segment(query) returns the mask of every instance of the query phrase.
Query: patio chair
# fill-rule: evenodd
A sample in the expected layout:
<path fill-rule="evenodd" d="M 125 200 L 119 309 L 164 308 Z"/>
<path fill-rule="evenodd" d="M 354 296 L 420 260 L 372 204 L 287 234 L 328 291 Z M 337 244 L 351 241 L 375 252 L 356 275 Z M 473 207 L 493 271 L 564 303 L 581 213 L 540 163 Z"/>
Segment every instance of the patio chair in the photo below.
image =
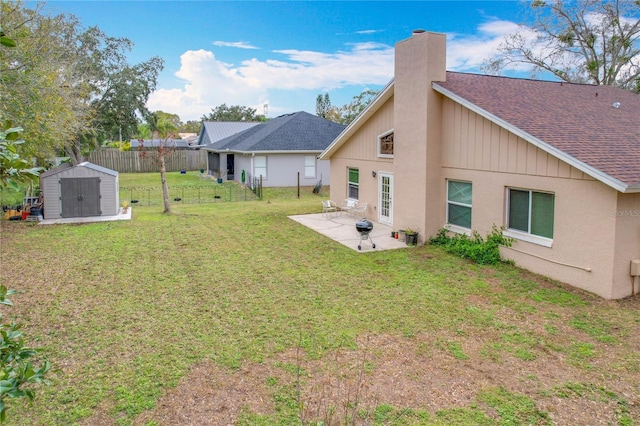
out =
<path fill-rule="evenodd" d="M 343 203 L 342 202 L 341 211 L 345 211 L 348 215 L 353 216 L 354 214 L 354 210 L 358 204 L 358 201 L 353 199 L 345 199 Z"/>
<path fill-rule="evenodd" d="M 368 203 L 357 203 L 353 210 L 353 215 L 358 217 L 358 218 L 362 217 L 366 217 L 366 212 L 368 205 Z"/>
<path fill-rule="evenodd" d="M 338 211 L 337 205 L 334 201 L 330 200 L 323 200 L 322 203 L 322 209 L 323 207 L 322 214 L 324 216 L 329 216 L 333 213 Z"/>

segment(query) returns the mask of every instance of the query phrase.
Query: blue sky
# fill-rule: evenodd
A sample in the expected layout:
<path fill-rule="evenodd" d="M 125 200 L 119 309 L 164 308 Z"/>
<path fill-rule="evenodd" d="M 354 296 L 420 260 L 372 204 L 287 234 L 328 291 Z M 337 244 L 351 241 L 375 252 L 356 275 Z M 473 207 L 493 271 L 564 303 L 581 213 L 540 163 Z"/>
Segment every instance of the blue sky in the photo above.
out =
<path fill-rule="evenodd" d="M 518 1 L 451 1 L 253 1 L 49 1 L 46 9 L 51 13 L 76 14 L 83 26 L 98 26 L 110 36 L 129 38 L 135 45 L 129 56 L 131 63 L 138 63 L 157 55 L 165 59 L 165 67 L 160 76 L 157 90 L 150 96 L 148 108 L 180 115 L 181 121 L 196 120 L 220 104 L 251 106 L 263 114 L 263 105 L 268 104 L 268 117 L 303 110 L 314 114 L 317 94 L 328 92 L 333 105 L 341 106 L 366 89 L 380 89 L 393 77 L 393 44 L 410 36 L 411 31 L 418 28 L 447 34 L 447 69 L 479 73 L 481 63 L 493 53 L 505 34 L 514 31 L 522 13 L 522 4 Z"/>

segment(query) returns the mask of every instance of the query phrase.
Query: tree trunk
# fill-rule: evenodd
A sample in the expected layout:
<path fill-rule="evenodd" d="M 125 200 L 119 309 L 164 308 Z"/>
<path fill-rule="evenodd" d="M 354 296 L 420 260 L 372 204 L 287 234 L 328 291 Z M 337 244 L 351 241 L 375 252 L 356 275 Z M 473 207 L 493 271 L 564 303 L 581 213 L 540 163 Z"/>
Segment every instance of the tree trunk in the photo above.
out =
<path fill-rule="evenodd" d="M 70 161 L 73 166 L 77 165 L 83 162 L 84 158 L 80 150 L 80 147 L 75 143 L 65 144 L 65 150 L 66 154 L 70 157 Z"/>
<path fill-rule="evenodd" d="M 160 170 L 162 187 L 163 193 L 164 209 L 164 213 L 170 213 L 170 209 L 169 194 L 167 182 L 166 177 L 166 173 L 165 158 L 164 153 L 160 153 Z"/>

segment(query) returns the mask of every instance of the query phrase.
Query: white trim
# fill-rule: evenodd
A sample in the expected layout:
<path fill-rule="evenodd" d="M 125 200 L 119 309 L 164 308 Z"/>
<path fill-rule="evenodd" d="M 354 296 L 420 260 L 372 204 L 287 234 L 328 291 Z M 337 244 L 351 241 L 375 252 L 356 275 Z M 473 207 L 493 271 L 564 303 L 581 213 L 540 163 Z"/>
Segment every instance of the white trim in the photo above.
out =
<path fill-rule="evenodd" d="M 468 236 L 471 236 L 472 232 L 472 230 L 468 228 L 465 228 L 457 225 L 446 223 L 448 224 L 445 224 L 444 228 L 451 232 L 459 234 L 464 234 Z"/>
<path fill-rule="evenodd" d="M 451 204 L 463 207 L 469 208 L 471 213 L 471 221 L 473 225 L 473 199 L 471 204 L 467 204 L 459 202 L 449 200 L 449 182 L 467 183 L 471 185 L 472 192 L 473 194 L 473 182 L 471 181 L 455 179 L 445 178 L 446 186 L 446 192 L 445 215 L 446 223 L 451 225 L 456 228 L 465 229 L 472 229 L 470 228 L 466 228 L 459 225 L 451 224 L 449 222 L 449 205 Z M 457 233 L 461 233 L 463 232 L 452 231 Z"/>
<path fill-rule="evenodd" d="M 504 236 L 527 242 L 551 248 L 553 245 L 553 239 L 551 239 L 534 235 L 511 229 L 506 229 L 502 232 L 503 236 Z"/>
<path fill-rule="evenodd" d="M 627 184 L 588 164 L 581 161 L 561 150 L 537 138 L 521 129 L 483 109 L 473 103 L 443 87 L 433 82 L 433 89 L 458 103 L 500 126 L 512 133 L 524 139 L 535 146 L 572 166 L 610 187 L 620 192 L 639 192 L 640 188 L 631 187 Z"/>
<path fill-rule="evenodd" d="M 380 171 L 376 174 L 378 174 L 378 221 L 392 226 L 393 222 L 393 208 L 394 204 L 393 200 L 394 196 L 393 194 L 394 190 L 394 177 L 393 173 Z M 389 177 L 389 216 L 383 216 L 382 214 L 383 210 L 382 205 L 382 181 L 383 177 Z"/>
<path fill-rule="evenodd" d="M 381 139 L 391 134 L 394 134 L 394 128 L 382 133 L 377 136 L 377 157 L 380 158 L 394 158 L 394 154 L 383 154 L 381 152 Z M 394 152 L 395 154 L 395 146 L 394 147 Z M 395 145 L 395 141 L 394 140 L 394 145 Z"/>
<path fill-rule="evenodd" d="M 312 155 L 306 155 L 303 157 L 304 177 L 307 179 L 315 179 L 317 174 L 317 160 L 316 156 Z M 313 165 L 308 165 L 307 163 L 307 159 L 313 159 Z M 313 170 L 313 174 L 307 174 L 307 169 L 311 169 Z"/>

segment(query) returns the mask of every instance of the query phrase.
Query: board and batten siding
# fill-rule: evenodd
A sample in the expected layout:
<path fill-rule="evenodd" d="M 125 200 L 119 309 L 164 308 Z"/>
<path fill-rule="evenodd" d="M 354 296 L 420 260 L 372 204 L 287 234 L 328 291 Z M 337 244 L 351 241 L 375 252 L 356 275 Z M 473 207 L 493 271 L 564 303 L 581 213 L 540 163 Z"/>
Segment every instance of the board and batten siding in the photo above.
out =
<path fill-rule="evenodd" d="M 595 180 L 577 169 L 538 148 L 532 144 L 454 101 L 444 98 L 443 103 L 443 167 L 466 169 L 562 178 L 585 180 Z"/>
<path fill-rule="evenodd" d="M 391 163 L 394 159 L 378 158 L 377 151 L 378 136 L 394 128 L 393 96 L 376 112 L 375 118 L 371 119 L 360 128 L 356 132 L 350 139 L 349 143 L 345 144 L 332 155 L 331 162 L 336 158 L 345 159 L 355 159 L 373 161 L 379 161 Z"/>

